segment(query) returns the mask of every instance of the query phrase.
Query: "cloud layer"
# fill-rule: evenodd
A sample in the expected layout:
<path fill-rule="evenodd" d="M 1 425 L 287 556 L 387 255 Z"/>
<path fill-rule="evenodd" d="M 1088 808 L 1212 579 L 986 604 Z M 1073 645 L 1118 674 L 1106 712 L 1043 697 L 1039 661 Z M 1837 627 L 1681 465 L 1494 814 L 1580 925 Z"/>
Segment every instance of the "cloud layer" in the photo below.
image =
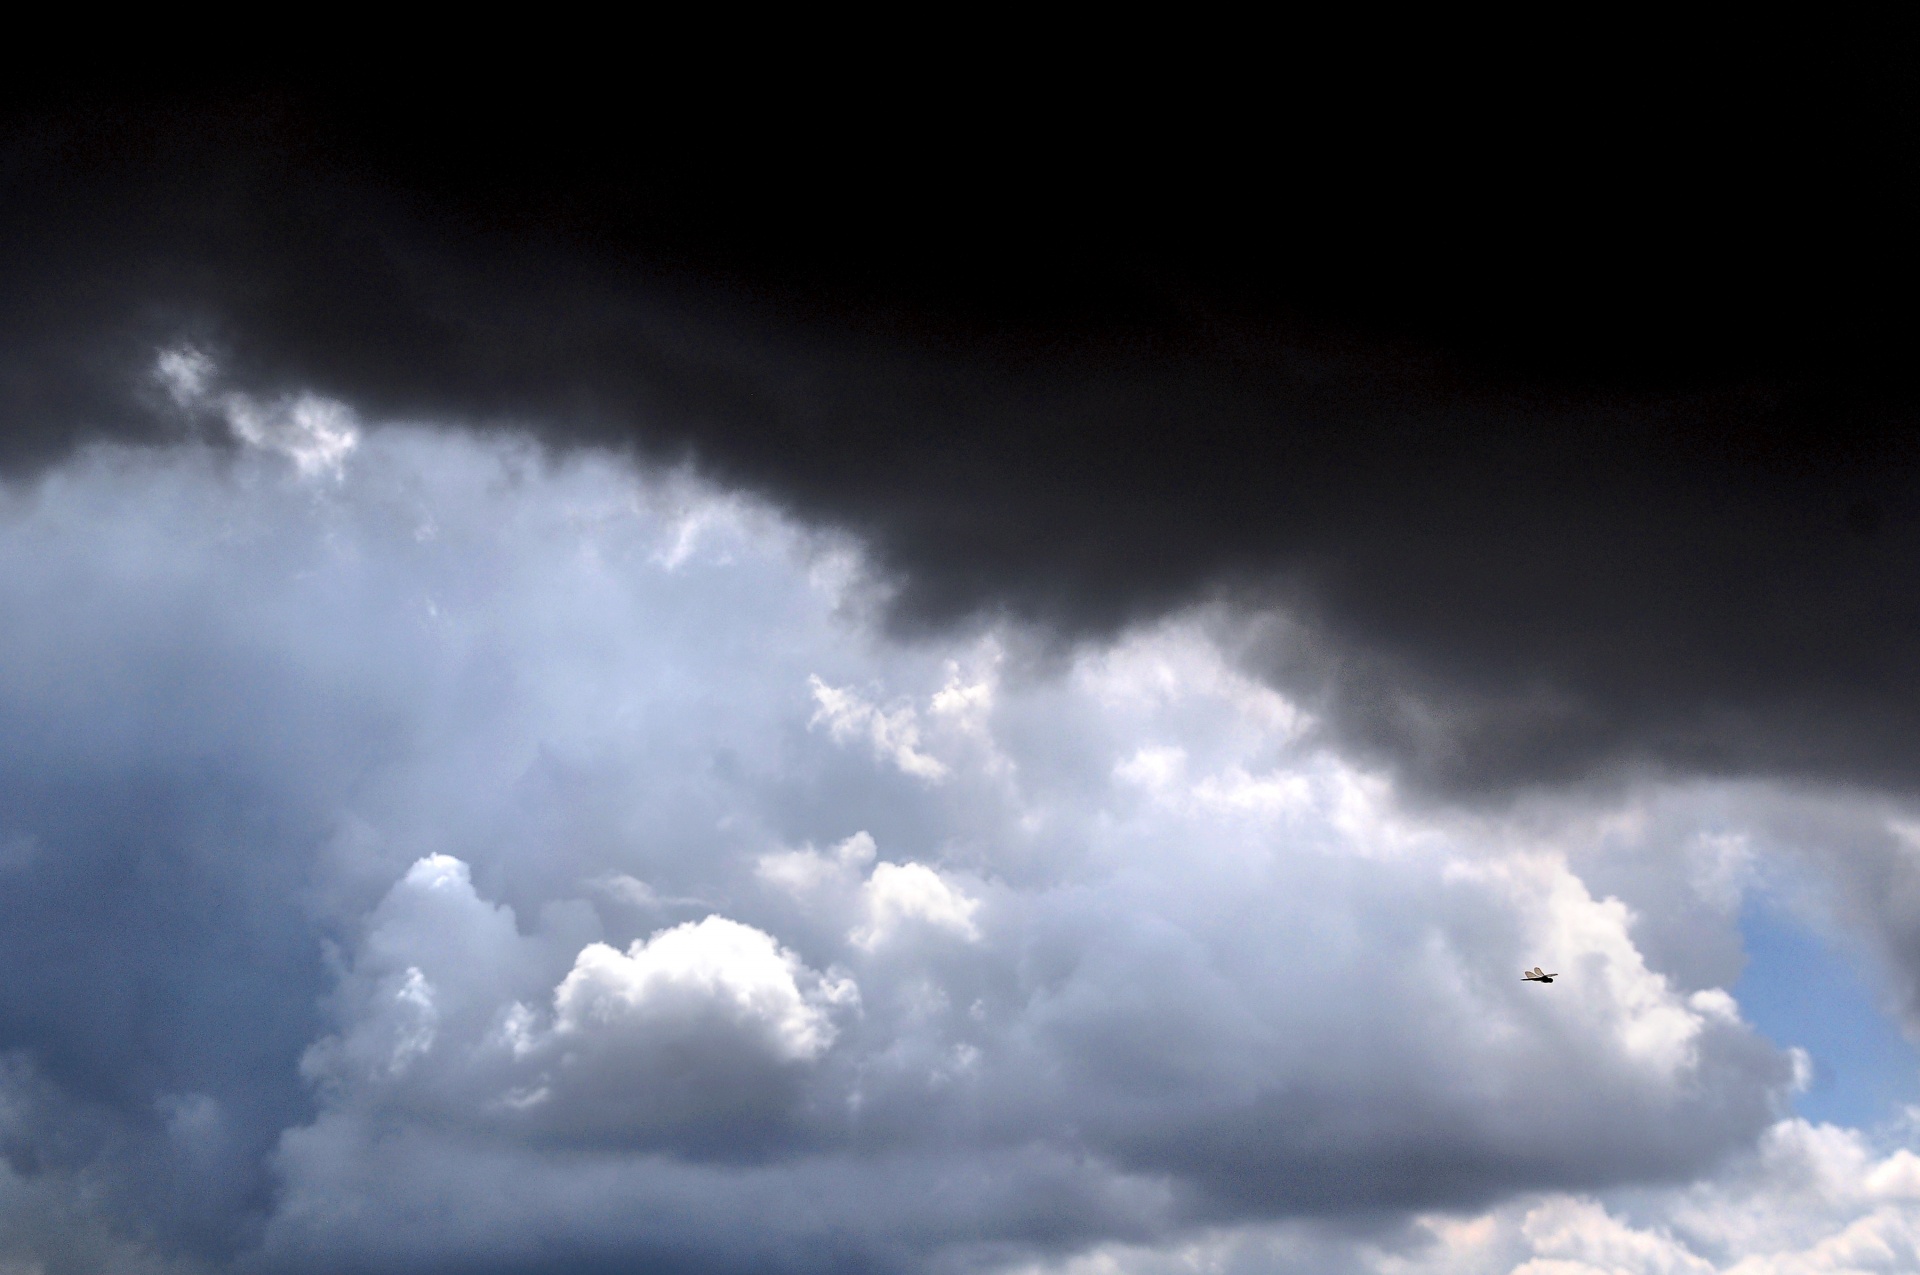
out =
<path fill-rule="evenodd" d="M 1018 1267 L 1026 1275 L 1170 1275 L 1197 1269 L 1226 1274 L 1331 1272 L 1340 1275 L 1740 1275 L 1837 1275 L 1841 1272 L 1899 1272 L 1920 1261 L 1920 1162 L 1909 1149 L 1878 1150 L 1858 1132 L 1793 1120 L 1780 1122 L 1715 1181 L 1675 1190 L 1639 1191 L 1607 1203 L 1589 1196 L 1527 1196 L 1481 1215 L 1432 1215 L 1414 1220 L 1402 1233 L 1361 1241 L 1310 1225 L 1233 1228 L 1165 1247 L 1113 1245 L 1062 1262 Z"/>
<path fill-rule="evenodd" d="M 1353 1261 L 1435 1216 L 1490 1210 L 1500 1236 L 1599 1226 L 1602 1194 L 1701 1179 L 1772 1137 L 1803 1063 L 1752 1033 L 1727 989 L 1739 972 L 1724 838 L 1841 818 L 1814 800 L 1681 786 L 1481 816 L 1412 807 L 1300 706 L 1242 669 L 1248 619 L 1201 608 L 1062 655 L 1012 624 L 902 641 L 854 547 L 689 478 L 587 453 L 555 458 L 517 439 L 383 424 L 322 469 L 262 434 L 239 448 L 93 449 L 5 493 L 0 515 L 0 749 L 7 1159 L 4 1204 L 36 1236 L 49 1263 L 186 1261 L 242 1270 L 949 1270 L 1066 1261 L 1288 1227 L 1333 1228 Z M 1553 989 L 1518 980 L 1536 962 L 1564 973 Z M 1698 903 L 1669 916 L 1646 904 L 1679 891 Z M 1682 866 L 1647 885 L 1639 857 Z M 1866 829 L 1899 813 L 1843 806 Z"/>

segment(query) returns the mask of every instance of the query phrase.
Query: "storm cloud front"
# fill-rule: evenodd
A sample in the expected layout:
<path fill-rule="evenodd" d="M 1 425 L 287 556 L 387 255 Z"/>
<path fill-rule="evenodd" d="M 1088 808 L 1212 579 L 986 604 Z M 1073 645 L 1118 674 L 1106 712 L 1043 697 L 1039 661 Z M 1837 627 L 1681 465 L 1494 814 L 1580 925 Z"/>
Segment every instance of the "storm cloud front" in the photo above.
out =
<path fill-rule="evenodd" d="M 15 111 L 6 160 L 5 457 L 26 471 L 90 436 L 164 442 L 182 429 L 142 379 L 154 349 L 193 343 L 256 392 L 331 394 L 377 416 L 467 422 L 697 466 L 806 520 L 856 533 L 896 587 L 892 620 L 907 629 L 1007 614 L 1076 640 L 1217 596 L 1287 611 L 1289 639 L 1263 653 L 1267 674 L 1320 701 L 1345 739 L 1425 788 L 1459 797 L 1643 768 L 1913 784 L 1920 709 L 1913 698 L 1914 418 L 1909 100 L 1864 68 L 1794 97 L 1735 77 L 1711 95 L 1724 109 L 1643 97 L 1645 124 L 1576 99 L 1531 133 L 1499 100 L 1406 114 L 1344 106 L 1349 131 L 1311 128 L 1323 104 L 1225 91 L 1180 112 L 1113 105 L 1101 119 L 1042 115 L 994 129 L 929 107 L 899 140 L 854 102 L 697 136 L 663 121 L 652 99 L 586 88 L 529 99 L 332 86 L 59 99 Z"/>
<path fill-rule="evenodd" d="M 590 146 L 520 151 L 561 113 L 432 113 L 389 136 L 372 106 L 312 90 L 35 103 L 9 117 L 0 359 L 0 1268 L 39 1271 L 1701 1272 L 1903 1270 L 1920 1259 L 1915 1107 L 1844 1125 L 1799 1113 L 1833 1071 L 1814 1019 L 1759 1029 L 1742 996 L 1771 970 L 1752 919 L 1763 905 L 1833 948 L 1893 1037 L 1920 1028 L 1920 811 L 1916 802 L 1914 385 L 1877 303 L 1908 267 L 1883 236 L 1910 198 L 1868 161 L 1893 134 L 1784 152 L 1828 172 L 1857 232 L 1820 270 L 1784 252 L 1763 286 L 1740 263 L 1790 217 L 1698 181 L 1660 253 L 1519 236 L 1562 275 L 1531 286 L 1511 254 L 1484 277 L 1390 218 L 1354 224 L 1328 164 L 1283 170 L 1280 188 L 1231 176 L 1239 135 L 1190 153 L 1156 140 L 1130 170 L 1096 137 L 1067 172 L 963 165 L 941 204 L 925 170 L 841 182 L 823 207 L 766 152 L 742 155 L 732 176 L 602 120 Z M 1737 206 L 1747 217 L 1683 270 L 1689 236 Z M 1111 197 L 1191 177 L 1192 207 Z"/>

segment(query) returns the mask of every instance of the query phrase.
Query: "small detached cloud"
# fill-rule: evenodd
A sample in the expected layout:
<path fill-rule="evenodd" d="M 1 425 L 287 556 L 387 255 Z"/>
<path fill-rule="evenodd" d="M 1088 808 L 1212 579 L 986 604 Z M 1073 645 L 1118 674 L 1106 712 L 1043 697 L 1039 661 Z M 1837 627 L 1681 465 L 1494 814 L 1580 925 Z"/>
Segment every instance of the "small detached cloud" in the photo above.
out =
<path fill-rule="evenodd" d="M 856 689 L 831 687 L 816 675 L 808 679 L 817 708 L 809 725 L 825 724 L 833 740 L 840 743 L 863 739 L 870 744 L 876 757 L 892 764 L 904 773 L 934 782 L 945 778 L 950 771 L 945 763 L 921 751 L 920 724 L 917 711 L 909 704 L 898 704 L 887 710 L 863 697 Z"/>
<path fill-rule="evenodd" d="M 829 853 L 822 853 L 809 846 L 796 850 L 783 850 L 762 854 L 755 859 L 755 874 L 762 882 L 804 901 L 831 886 L 846 889 L 859 880 L 861 874 L 877 855 L 876 843 L 869 833 L 863 830 L 834 845 Z"/>
<path fill-rule="evenodd" d="M 344 403 L 308 392 L 263 400 L 242 391 L 213 392 L 219 369 L 210 356 L 188 345 L 162 351 L 155 362 L 155 375 L 177 407 L 194 414 L 212 413 L 225 422 L 235 439 L 250 446 L 286 456 L 303 476 L 339 477 L 345 460 L 360 444 L 360 427 L 355 412 Z"/>
<path fill-rule="evenodd" d="M 857 1001 L 857 987 L 847 979 L 824 980 L 806 970 L 793 954 L 780 948 L 770 935 L 718 915 L 636 940 L 624 954 L 601 942 L 585 947 L 554 995 L 554 1033 L 564 1043 L 603 1033 L 628 1033 L 654 1039 L 696 1020 L 711 1020 L 785 1061 L 811 1061 L 832 1045 L 836 1032 L 826 1007 Z M 811 987 L 804 993 L 798 980 L 803 976 Z"/>
<path fill-rule="evenodd" d="M 972 918 L 981 905 L 934 870 L 920 863 L 877 863 L 862 892 L 868 921 L 849 936 L 855 945 L 869 951 L 879 948 L 910 927 L 921 926 L 967 942 L 977 941 L 981 935 Z"/>

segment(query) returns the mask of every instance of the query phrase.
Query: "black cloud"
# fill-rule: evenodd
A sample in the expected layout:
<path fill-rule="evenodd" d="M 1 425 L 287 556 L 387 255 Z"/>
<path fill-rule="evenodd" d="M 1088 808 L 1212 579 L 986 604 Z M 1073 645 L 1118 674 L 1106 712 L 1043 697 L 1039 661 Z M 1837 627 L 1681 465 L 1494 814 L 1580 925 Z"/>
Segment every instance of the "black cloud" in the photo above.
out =
<path fill-rule="evenodd" d="M 6 139 L 0 358 L 5 464 L 28 469 L 99 433 L 164 443 L 184 429 L 145 379 L 155 346 L 192 340 L 252 391 L 310 387 L 384 414 L 528 428 L 557 444 L 602 443 L 696 461 L 813 519 L 862 533 L 897 580 L 896 622 L 911 629 L 1004 610 L 1074 639 L 1220 593 L 1285 610 L 1290 627 L 1249 658 L 1292 685 L 1317 688 L 1336 730 L 1440 791 L 1482 793 L 1642 764 L 1713 773 L 1791 773 L 1912 787 L 1920 726 L 1915 386 L 1911 370 L 1911 115 L 1869 75 L 1843 93 L 1773 94 L 1756 81 L 1641 101 L 1630 125 L 1607 100 L 1514 130 L 1519 103 L 1413 115 L 1233 92 L 1176 111 L 1044 112 L 999 129 L 933 110 L 880 127 L 874 102 L 697 134 L 666 103 L 605 90 L 542 98 L 284 88 L 66 99 L 17 106 Z"/>

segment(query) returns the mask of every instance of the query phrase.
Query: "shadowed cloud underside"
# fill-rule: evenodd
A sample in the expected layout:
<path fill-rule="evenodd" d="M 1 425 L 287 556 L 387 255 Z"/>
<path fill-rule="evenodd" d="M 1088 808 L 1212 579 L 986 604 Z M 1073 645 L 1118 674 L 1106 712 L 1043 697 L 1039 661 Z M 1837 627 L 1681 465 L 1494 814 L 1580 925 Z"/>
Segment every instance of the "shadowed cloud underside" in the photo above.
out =
<path fill-rule="evenodd" d="M 1127 115 L 1054 153 L 1033 128 L 973 140 L 935 112 L 912 153 L 831 112 L 714 147 L 672 134 L 643 104 L 583 90 L 541 106 L 288 90 L 18 111 L 6 144 L 5 446 L 17 470 L 97 436 L 164 442 L 187 428 L 146 376 L 154 349 L 199 347 L 255 399 L 319 392 L 371 415 L 527 428 L 554 445 L 608 444 L 751 488 L 804 519 L 858 533 L 895 586 L 893 623 L 909 630 L 1008 613 L 1075 640 L 1217 596 L 1287 616 L 1246 659 L 1323 710 L 1345 739 L 1424 786 L 1462 796 L 1649 765 L 1685 772 L 1803 775 L 1910 787 L 1920 733 L 1915 667 L 1920 551 L 1909 308 L 1911 191 L 1893 175 L 1911 140 L 1869 76 L 1807 111 L 1733 83 L 1739 123 L 1681 113 L 1619 142 L 1573 111 L 1549 151 L 1469 107 L 1455 120 L 1480 146 L 1442 155 L 1383 115 L 1356 152 L 1224 99 L 1131 132 Z M 810 128 L 845 141 L 826 153 L 797 144 Z"/>

